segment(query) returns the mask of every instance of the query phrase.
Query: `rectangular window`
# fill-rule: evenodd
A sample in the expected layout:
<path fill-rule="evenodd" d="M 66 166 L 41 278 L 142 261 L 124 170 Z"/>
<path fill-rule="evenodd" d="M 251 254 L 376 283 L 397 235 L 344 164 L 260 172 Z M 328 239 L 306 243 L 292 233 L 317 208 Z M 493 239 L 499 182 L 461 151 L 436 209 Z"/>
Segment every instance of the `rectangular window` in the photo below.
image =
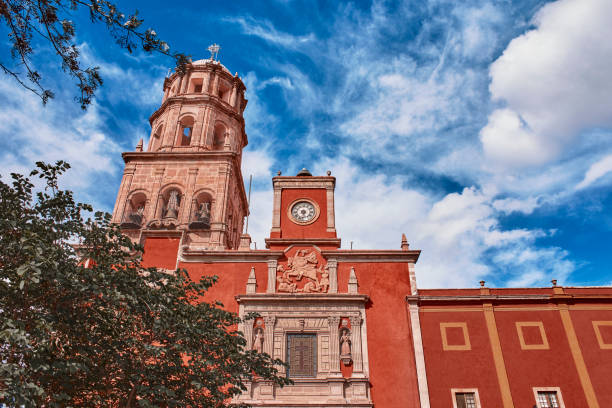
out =
<path fill-rule="evenodd" d="M 539 391 L 537 395 L 538 399 L 537 403 L 539 408 L 559 408 L 559 404 L 556 391 Z"/>
<path fill-rule="evenodd" d="M 317 365 L 317 342 L 315 334 L 287 334 L 287 360 L 289 364 L 288 372 L 288 376 L 293 378 L 306 377 L 316 377 Z"/>
<path fill-rule="evenodd" d="M 475 395 L 474 393 L 456 393 L 455 395 L 457 406 L 457 408 L 476 408 L 476 404 Z"/>
<path fill-rule="evenodd" d="M 560 389 L 559 387 L 538 387 L 533 389 L 537 408 L 565 408 L 565 404 L 564 404 Z"/>
<path fill-rule="evenodd" d="M 453 389 L 451 390 L 453 401 L 453 408 L 481 408 L 479 399 L 478 390 L 474 388 L 470 389 Z"/>

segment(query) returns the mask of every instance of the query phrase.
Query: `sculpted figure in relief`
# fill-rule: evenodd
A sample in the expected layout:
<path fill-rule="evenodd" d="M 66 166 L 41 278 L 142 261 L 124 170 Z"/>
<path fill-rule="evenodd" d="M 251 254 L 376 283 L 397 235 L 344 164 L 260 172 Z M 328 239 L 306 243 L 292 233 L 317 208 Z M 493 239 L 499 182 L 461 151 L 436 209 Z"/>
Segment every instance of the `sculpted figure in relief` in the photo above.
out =
<path fill-rule="evenodd" d="M 255 350 L 259 353 L 263 353 L 263 344 L 264 338 L 263 331 L 261 328 L 257 328 L 255 331 L 253 343 L 253 350 Z"/>
<path fill-rule="evenodd" d="M 282 276 L 278 276 L 277 278 L 278 286 L 278 291 L 281 292 L 288 292 L 292 293 L 297 291 L 297 284 L 292 282 L 287 276 L 287 272 L 282 269 L 282 265 L 278 267 L 277 271 L 283 272 Z"/>
<path fill-rule="evenodd" d="M 316 252 L 303 249 L 297 251 L 294 257 L 289 257 L 286 270 L 282 264 L 277 267 L 277 271 L 283 275 L 277 277 L 278 287 L 279 292 L 292 292 L 315 293 L 320 292 L 327 293 L 329 286 L 329 273 L 327 265 L 317 267 L 318 262 Z M 297 289 L 297 282 L 302 280 L 305 277 L 307 281 L 302 289 Z M 321 279 L 317 278 L 320 273 Z"/>
<path fill-rule="evenodd" d="M 352 357 L 351 352 L 351 348 L 350 331 L 345 328 L 342 332 L 340 339 L 340 358 L 346 366 L 350 363 Z"/>

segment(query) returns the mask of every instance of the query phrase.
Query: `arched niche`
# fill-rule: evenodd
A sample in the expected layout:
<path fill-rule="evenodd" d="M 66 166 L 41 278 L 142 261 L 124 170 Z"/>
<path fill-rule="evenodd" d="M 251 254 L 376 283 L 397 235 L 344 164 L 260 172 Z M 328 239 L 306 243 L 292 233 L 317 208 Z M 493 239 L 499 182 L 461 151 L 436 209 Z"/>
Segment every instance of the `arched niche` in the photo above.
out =
<path fill-rule="evenodd" d="M 191 143 L 194 125 L 195 121 L 192 116 L 184 116 L 180 121 L 180 133 L 178 139 L 178 146 L 189 146 Z"/>
<path fill-rule="evenodd" d="M 147 198 L 144 192 L 135 192 L 130 195 L 124 209 L 124 213 L 122 219 L 121 227 L 129 229 L 140 229 L 145 220 L 144 216 Z"/>
<path fill-rule="evenodd" d="M 179 213 L 183 199 L 183 195 L 181 191 L 178 187 L 174 186 L 169 186 L 162 194 L 162 199 L 163 203 L 161 215 L 162 219 L 178 219 Z"/>
<path fill-rule="evenodd" d="M 193 200 L 192 200 L 189 229 L 210 229 L 210 225 L 212 218 L 213 199 L 211 194 L 207 192 L 200 192 L 195 194 Z"/>

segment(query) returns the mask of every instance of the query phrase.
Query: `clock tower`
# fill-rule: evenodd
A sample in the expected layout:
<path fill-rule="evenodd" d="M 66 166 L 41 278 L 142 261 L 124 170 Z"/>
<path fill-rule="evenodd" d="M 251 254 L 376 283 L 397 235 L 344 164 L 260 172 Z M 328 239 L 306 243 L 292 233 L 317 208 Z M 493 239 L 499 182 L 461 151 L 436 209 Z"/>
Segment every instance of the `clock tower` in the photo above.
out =
<path fill-rule="evenodd" d="M 323 249 L 336 249 L 340 247 L 341 241 L 337 238 L 335 224 L 334 199 L 335 179 L 330 172 L 325 176 L 313 176 L 307 169 L 302 169 L 295 177 L 279 176 L 273 178 L 273 187 L 274 193 L 272 226 L 270 236 L 266 241 L 267 248 L 278 249 L 286 247 L 290 244 L 315 245 Z"/>

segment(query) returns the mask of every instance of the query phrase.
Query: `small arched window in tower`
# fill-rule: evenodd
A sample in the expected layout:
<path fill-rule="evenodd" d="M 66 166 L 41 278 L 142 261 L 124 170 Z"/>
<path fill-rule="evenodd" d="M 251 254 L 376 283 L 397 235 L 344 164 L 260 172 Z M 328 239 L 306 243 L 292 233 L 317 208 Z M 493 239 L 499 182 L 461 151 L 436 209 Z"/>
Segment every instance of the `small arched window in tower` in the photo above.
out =
<path fill-rule="evenodd" d="M 125 210 L 121 225 L 122 228 L 131 229 L 140 229 L 144 222 L 144 214 L 146 203 L 146 197 L 144 193 L 137 193 L 132 195 L 126 204 Z"/>
<path fill-rule="evenodd" d="M 169 189 L 164 195 L 164 207 L 163 209 L 162 218 L 178 218 L 179 212 L 180 207 L 182 199 L 181 192 L 177 189 Z"/>
<path fill-rule="evenodd" d="M 212 205 L 212 201 L 211 196 L 207 193 L 201 193 L 193 200 L 192 204 L 189 228 L 195 230 L 210 229 L 211 217 Z"/>
<path fill-rule="evenodd" d="M 196 78 L 191 81 L 191 92 L 197 94 L 202 93 L 203 81 L 203 79 L 201 78 Z"/>
<path fill-rule="evenodd" d="M 214 131 L 213 148 L 216 150 L 222 150 L 224 146 L 225 142 L 226 134 L 227 132 L 225 126 L 221 123 L 217 123 L 215 126 Z"/>
<path fill-rule="evenodd" d="M 191 143 L 192 136 L 194 124 L 194 120 L 192 116 L 187 116 L 180 120 L 180 125 L 179 146 L 189 146 Z"/>

